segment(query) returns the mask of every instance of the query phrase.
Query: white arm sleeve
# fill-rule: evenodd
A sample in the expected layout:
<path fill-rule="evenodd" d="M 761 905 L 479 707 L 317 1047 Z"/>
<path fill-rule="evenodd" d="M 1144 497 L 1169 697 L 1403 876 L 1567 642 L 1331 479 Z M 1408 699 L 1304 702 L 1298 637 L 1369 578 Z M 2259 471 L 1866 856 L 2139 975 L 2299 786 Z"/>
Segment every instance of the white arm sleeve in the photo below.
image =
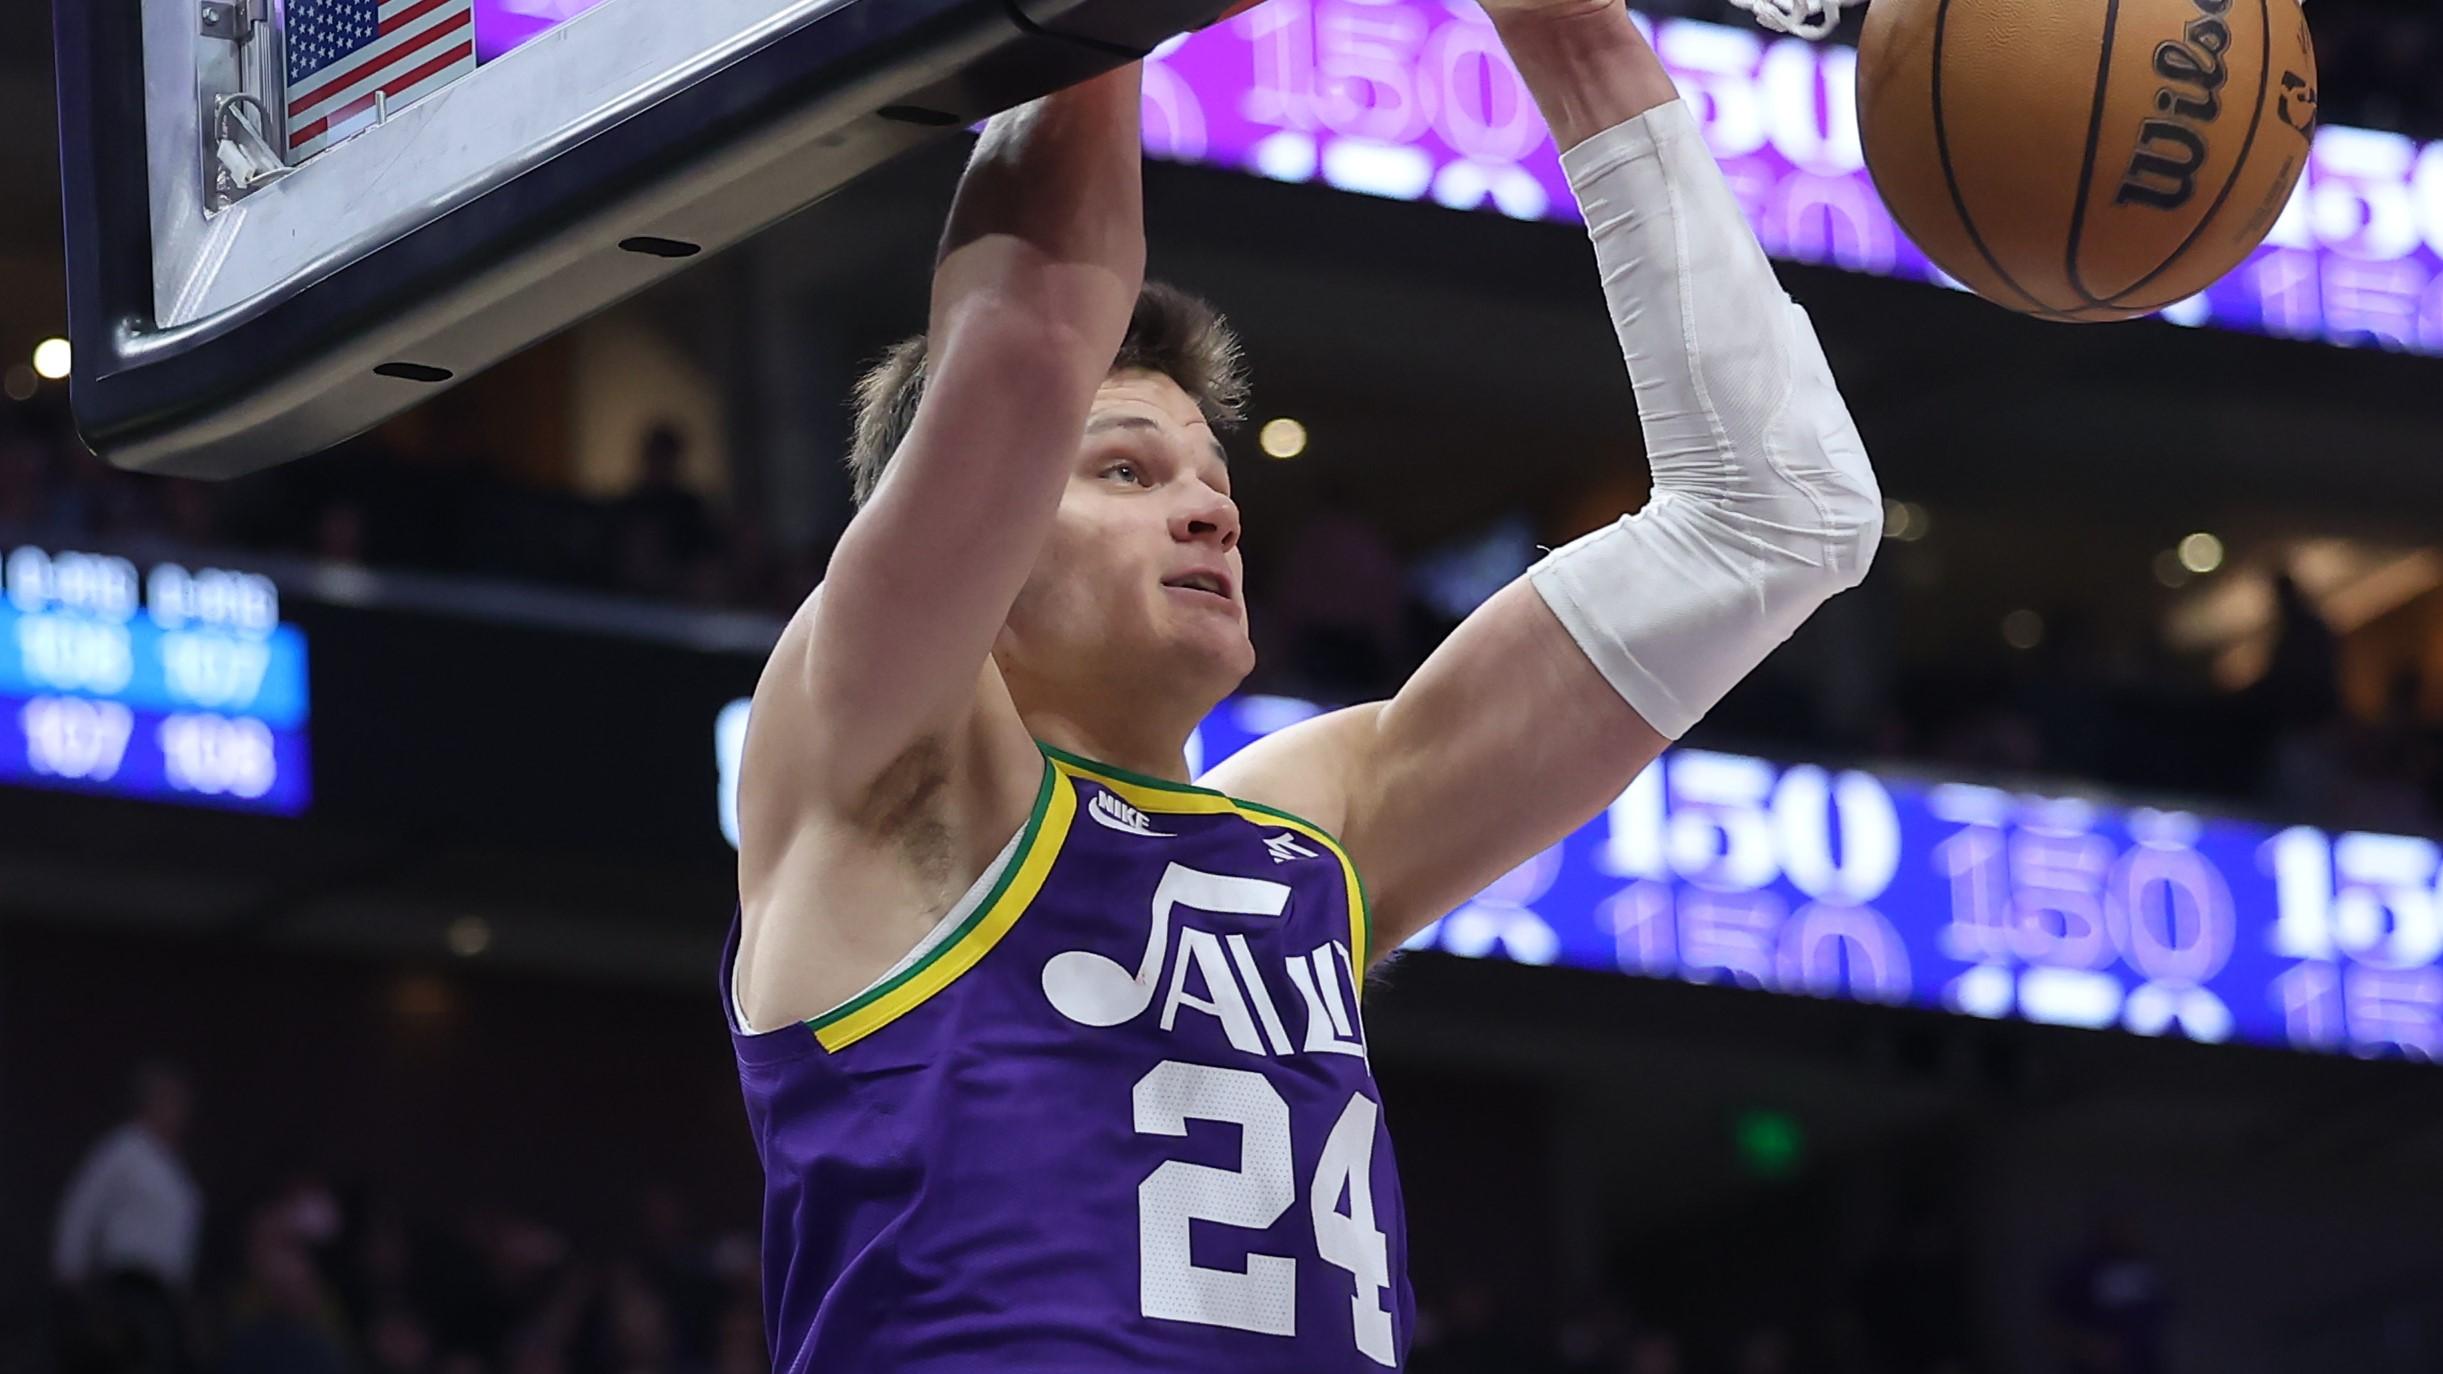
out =
<path fill-rule="evenodd" d="M 1532 583 L 1612 686 L 1662 735 L 1679 739 L 1830 596 L 1863 580 L 1882 532 L 1881 494 L 1809 319 L 1782 290 L 1684 103 L 1673 100 L 1567 151 L 1563 163 L 1582 206 L 1636 397 L 1655 487 L 1644 510 L 1559 549 L 1531 570 Z"/>

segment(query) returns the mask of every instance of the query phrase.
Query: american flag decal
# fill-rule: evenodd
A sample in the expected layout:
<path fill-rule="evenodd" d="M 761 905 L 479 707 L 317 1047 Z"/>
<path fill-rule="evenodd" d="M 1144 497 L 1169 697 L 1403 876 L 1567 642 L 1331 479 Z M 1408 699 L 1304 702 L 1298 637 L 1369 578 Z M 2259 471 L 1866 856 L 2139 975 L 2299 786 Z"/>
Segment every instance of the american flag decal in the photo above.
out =
<path fill-rule="evenodd" d="M 443 87 L 476 69 L 472 0 L 286 0 L 284 28 L 289 162 L 295 163 L 368 126 L 374 118 L 377 90 L 393 110 Z"/>

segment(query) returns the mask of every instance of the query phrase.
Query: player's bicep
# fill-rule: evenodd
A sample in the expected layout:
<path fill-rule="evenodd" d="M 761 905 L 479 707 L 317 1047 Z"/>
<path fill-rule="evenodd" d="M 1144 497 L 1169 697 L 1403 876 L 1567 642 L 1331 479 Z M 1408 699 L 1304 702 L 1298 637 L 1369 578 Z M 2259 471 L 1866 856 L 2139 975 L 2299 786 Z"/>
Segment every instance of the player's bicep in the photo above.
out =
<path fill-rule="evenodd" d="M 758 692 L 757 711 L 792 717 L 788 748 L 799 794 L 836 803 L 859 797 L 918 741 L 945 736 L 971 715 L 989 651 L 1051 528 L 1105 362 L 1045 328 L 1007 317 L 969 320 L 938 346 L 934 374 L 909 436 L 892 458 L 880 486 L 841 537 L 820 591 L 793 621 Z"/>
<path fill-rule="evenodd" d="M 1371 736 L 1383 704 L 1376 701 L 1327 712 L 1265 735 L 1210 769 L 1198 780 L 1201 785 L 1290 813 L 1338 837 L 1345 826 L 1348 809 L 1348 789 L 1358 748 Z M 1372 880 L 1361 863 L 1360 872 Z"/>
<path fill-rule="evenodd" d="M 1628 706 L 1588 660 L 1530 584 L 1523 579 L 1503 589 L 1469 618 L 1396 695 L 1372 716 L 1372 729 L 1345 746 L 1348 783 L 1342 838 L 1375 895 L 1376 950 L 1388 951 L 1603 810 L 1666 745 L 1667 740 Z"/>

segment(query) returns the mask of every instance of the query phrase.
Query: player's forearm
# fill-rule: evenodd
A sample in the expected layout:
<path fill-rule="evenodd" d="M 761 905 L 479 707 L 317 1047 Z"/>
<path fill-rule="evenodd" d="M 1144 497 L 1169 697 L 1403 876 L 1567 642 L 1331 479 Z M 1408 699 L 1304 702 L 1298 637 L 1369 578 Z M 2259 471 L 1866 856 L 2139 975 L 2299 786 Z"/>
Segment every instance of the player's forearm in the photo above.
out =
<path fill-rule="evenodd" d="M 1624 358 L 1634 382 L 1655 495 L 1644 511 L 1559 551 L 1536 572 L 1535 587 L 1599 669 L 1649 724 L 1669 738 L 1679 738 L 1828 598 L 1863 579 L 1880 535 L 1881 498 L 1863 448 L 1807 315 L 1785 295 L 1685 103 L 1666 102 L 1583 140 L 1563 160 L 1583 209 Z"/>
<path fill-rule="evenodd" d="M 1619 0 L 1586 0 L 1527 12 L 1494 11 L 1495 26 L 1563 152 L 1678 96 L 1676 87 Z"/>
<path fill-rule="evenodd" d="M 1141 164 L 1141 66 L 1131 65 L 997 117 L 987 126 L 960 185 L 936 262 L 931 321 L 937 338 L 977 311 L 1013 311 L 1056 338 L 1074 338 L 1087 365 L 1105 368 L 1119 347 L 1143 284 L 1146 263 Z"/>

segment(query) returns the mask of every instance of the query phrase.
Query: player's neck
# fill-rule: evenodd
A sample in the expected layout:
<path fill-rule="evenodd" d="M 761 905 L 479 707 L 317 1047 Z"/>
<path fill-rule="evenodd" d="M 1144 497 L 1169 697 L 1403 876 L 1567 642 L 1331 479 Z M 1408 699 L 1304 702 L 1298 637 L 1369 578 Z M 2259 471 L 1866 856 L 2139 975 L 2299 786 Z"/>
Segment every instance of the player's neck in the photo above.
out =
<path fill-rule="evenodd" d="M 1193 728 L 1193 722 L 1183 729 L 1168 722 L 1119 723 L 1108 717 L 1091 721 L 1061 712 L 1041 711 L 1024 713 L 1025 723 L 1034 738 L 1059 750 L 1114 767 L 1160 779 L 1183 783 L 1192 781 L 1185 760 L 1185 740 Z"/>

